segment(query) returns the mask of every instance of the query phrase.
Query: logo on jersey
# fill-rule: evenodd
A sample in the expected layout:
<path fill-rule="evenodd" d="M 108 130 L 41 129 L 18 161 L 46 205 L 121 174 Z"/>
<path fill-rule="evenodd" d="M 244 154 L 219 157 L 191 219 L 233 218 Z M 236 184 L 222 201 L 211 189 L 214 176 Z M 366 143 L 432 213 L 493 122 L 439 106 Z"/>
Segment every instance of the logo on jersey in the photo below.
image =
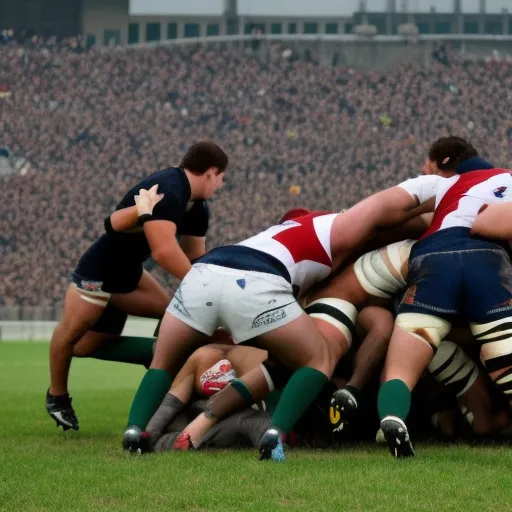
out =
<path fill-rule="evenodd" d="M 293 303 L 291 302 L 283 306 L 266 311 L 256 317 L 253 322 L 251 328 L 256 328 L 273 323 L 282 319 L 286 317 L 287 314 L 284 308 Z"/>
<path fill-rule="evenodd" d="M 507 189 L 507 187 L 503 186 L 496 188 L 493 192 L 496 197 L 499 198 L 504 198 L 505 196 L 505 192 Z"/>
<path fill-rule="evenodd" d="M 242 289 L 244 289 L 246 285 L 246 283 L 245 279 L 238 279 L 236 282 L 238 286 Z"/>

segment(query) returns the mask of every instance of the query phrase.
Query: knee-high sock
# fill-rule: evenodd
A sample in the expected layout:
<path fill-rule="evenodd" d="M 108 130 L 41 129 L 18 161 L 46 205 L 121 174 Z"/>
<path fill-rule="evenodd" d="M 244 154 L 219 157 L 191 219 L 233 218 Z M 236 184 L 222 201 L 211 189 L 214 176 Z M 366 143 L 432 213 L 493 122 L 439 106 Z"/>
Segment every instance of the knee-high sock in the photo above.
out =
<path fill-rule="evenodd" d="M 151 363 L 153 356 L 153 348 L 156 338 L 152 337 L 142 337 L 120 336 L 118 340 L 111 342 L 106 342 L 87 357 L 110 361 L 122 362 L 136 364 L 140 364 L 148 367 Z"/>
<path fill-rule="evenodd" d="M 406 384 L 402 380 L 394 379 L 384 383 L 379 390 L 378 399 L 378 410 L 381 421 L 385 416 L 395 416 L 405 421 L 409 413 L 411 402 L 411 393 Z"/>
<path fill-rule="evenodd" d="M 307 409 L 314 401 L 328 381 L 327 375 L 315 369 L 307 367 L 303 367 L 295 371 L 284 388 L 272 418 L 272 425 L 283 433 L 287 433 L 291 431 L 296 423 Z"/>
<path fill-rule="evenodd" d="M 144 430 L 162 402 L 170 387 L 172 382 L 172 378 L 165 370 L 159 369 L 149 369 L 146 373 L 141 382 L 134 399 L 130 410 L 128 424 L 137 426 L 142 430 Z"/>

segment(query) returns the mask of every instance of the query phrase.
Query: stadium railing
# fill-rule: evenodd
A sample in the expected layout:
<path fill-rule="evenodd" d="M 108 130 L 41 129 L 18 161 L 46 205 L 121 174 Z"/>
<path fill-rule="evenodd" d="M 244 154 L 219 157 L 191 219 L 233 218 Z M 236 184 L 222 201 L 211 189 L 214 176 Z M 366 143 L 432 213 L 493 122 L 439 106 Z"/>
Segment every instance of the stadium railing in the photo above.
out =
<path fill-rule="evenodd" d="M 9 341 L 49 341 L 57 322 L 53 321 L 31 320 L 33 321 L 0 321 L 0 342 Z M 123 334 L 131 336 L 152 336 L 157 324 L 156 320 L 134 317 L 129 317 L 124 328 Z"/>

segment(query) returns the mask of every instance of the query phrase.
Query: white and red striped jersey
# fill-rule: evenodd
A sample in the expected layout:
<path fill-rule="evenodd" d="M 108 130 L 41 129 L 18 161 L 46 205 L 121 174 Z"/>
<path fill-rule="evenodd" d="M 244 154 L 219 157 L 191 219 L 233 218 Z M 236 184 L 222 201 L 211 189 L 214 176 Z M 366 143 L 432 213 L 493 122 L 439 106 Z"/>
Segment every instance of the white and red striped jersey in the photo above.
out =
<path fill-rule="evenodd" d="M 331 228 L 334 220 L 338 214 L 309 214 L 272 227 L 238 244 L 247 247 L 269 254 L 285 265 L 290 275 L 292 285 L 298 287 L 301 294 L 308 290 L 311 286 L 328 276 L 332 270 L 331 243 Z"/>
<path fill-rule="evenodd" d="M 512 202 L 512 171 L 498 168 L 473 171 L 448 178 L 432 175 L 423 176 L 405 181 L 398 186 L 417 197 L 422 204 L 435 196 L 435 210 L 431 225 L 422 238 L 444 229 L 454 227 L 471 227 L 476 217 L 487 205 L 505 202 Z"/>

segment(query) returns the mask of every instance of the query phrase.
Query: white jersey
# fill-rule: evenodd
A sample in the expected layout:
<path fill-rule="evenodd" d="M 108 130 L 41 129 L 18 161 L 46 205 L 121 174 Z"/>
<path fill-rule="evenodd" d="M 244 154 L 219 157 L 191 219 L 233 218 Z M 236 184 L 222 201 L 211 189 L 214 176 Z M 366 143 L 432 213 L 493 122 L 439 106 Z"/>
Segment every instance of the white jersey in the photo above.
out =
<path fill-rule="evenodd" d="M 435 210 L 431 226 L 422 238 L 441 230 L 453 227 L 471 227 L 476 217 L 487 205 L 506 202 L 512 202 L 512 178 L 511 171 L 504 169 L 487 169 L 474 171 L 448 178 L 432 175 L 428 175 L 408 180 L 398 185 L 412 195 L 417 197 L 422 204 L 435 196 Z"/>
<path fill-rule="evenodd" d="M 332 270 L 331 243 L 331 229 L 334 220 L 338 214 L 309 214 L 272 227 L 236 245 L 245 246 L 269 254 L 284 264 L 290 275 L 292 286 L 299 288 L 299 296 L 304 294 L 310 287 L 328 276 Z"/>

